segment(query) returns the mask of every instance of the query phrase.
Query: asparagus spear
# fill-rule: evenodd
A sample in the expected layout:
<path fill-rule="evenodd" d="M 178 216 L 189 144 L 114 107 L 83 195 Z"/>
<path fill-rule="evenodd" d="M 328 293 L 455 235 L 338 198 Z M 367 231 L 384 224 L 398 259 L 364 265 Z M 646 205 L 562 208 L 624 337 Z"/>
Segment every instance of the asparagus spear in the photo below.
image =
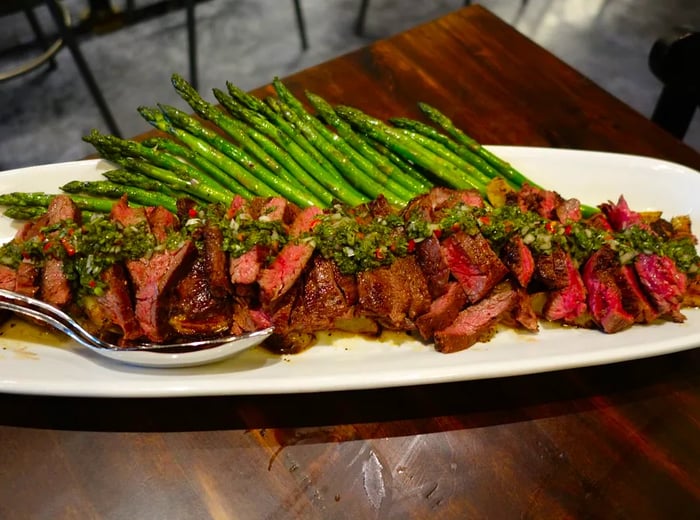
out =
<path fill-rule="evenodd" d="M 172 185 L 177 184 L 182 189 L 211 202 L 222 202 L 229 201 L 233 198 L 234 192 L 226 188 L 196 168 L 179 160 L 175 157 L 159 150 L 147 147 L 135 141 L 130 141 L 112 136 L 100 134 L 97 130 L 93 130 L 89 135 L 82 138 L 87 142 L 91 143 L 105 157 L 121 164 L 124 157 L 140 158 L 167 171 L 172 172 L 171 181 L 159 179 Z M 191 188 L 186 190 L 181 186 L 185 183 Z"/>
<path fill-rule="evenodd" d="M 124 169 L 114 169 L 101 174 L 108 180 L 116 184 L 134 187 L 149 191 L 158 192 L 175 199 L 186 197 L 193 198 L 199 202 L 206 203 L 206 201 L 191 194 L 175 189 L 169 185 L 149 177 L 145 175 Z"/>
<path fill-rule="evenodd" d="M 336 111 L 339 115 L 368 135 L 372 138 L 377 140 L 400 155 L 425 168 L 449 186 L 460 189 L 476 189 L 484 194 L 486 188 L 485 184 L 468 176 L 455 165 L 424 148 L 405 136 L 395 129 L 355 108 L 344 106 L 337 106 Z"/>
<path fill-rule="evenodd" d="M 131 186 L 120 185 L 107 180 L 89 181 L 79 181 L 75 180 L 68 183 L 60 187 L 62 191 L 73 194 L 93 195 L 102 196 L 114 199 L 120 199 L 125 193 L 130 200 L 142 205 L 151 206 L 161 206 L 173 212 L 177 211 L 176 199 L 167 195 L 154 191 L 147 190 Z"/>
<path fill-rule="evenodd" d="M 355 206 L 367 201 L 365 196 L 352 187 L 335 181 L 335 175 L 321 163 L 319 162 L 278 126 L 273 119 L 269 119 L 250 109 L 218 89 L 213 89 L 214 95 L 224 108 L 234 116 L 239 118 L 255 128 L 260 134 L 280 144 L 298 163 L 302 167 L 337 200 Z M 303 138 L 307 144 L 311 144 L 296 131 L 295 134 Z M 257 135 L 253 134 L 253 139 L 258 139 Z M 336 170 L 329 162 L 329 167 Z M 287 121 L 281 120 L 286 125 Z"/>
<path fill-rule="evenodd" d="M 231 83 L 227 82 L 228 91 L 233 98 L 253 111 L 260 114 L 276 126 L 320 165 L 327 175 L 342 181 L 342 176 L 332 163 L 326 159 L 308 139 L 298 131 L 280 115 L 264 102 L 256 97 L 243 91 Z M 321 182 L 317 176 L 316 178 Z"/>
<path fill-rule="evenodd" d="M 519 187 L 526 182 L 535 187 L 541 187 L 531 181 L 507 162 L 492 153 L 460 129 L 455 126 L 451 119 L 437 109 L 425 103 L 419 103 L 418 105 L 421 111 L 432 121 L 439 126 L 457 141 L 470 149 L 494 167 L 500 174 L 500 175 Z"/>
<path fill-rule="evenodd" d="M 369 139 L 368 140 L 369 144 L 379 153 L 388 159 L 406 174 L 409 175 L 415 179 L 420 183 L 429 187 L 429 188 L 435 185 L 428 177 L 427 172 L 421 172 L 415 164 L 410 162 L 386 147 L 382 143 Z"/>
<path fill-rule="evenodd" d="M 318 135 L 350 160 L 357 169 L 385 188 L 384 195 L 389 198 L 387 191 L 394 194 L 399 198 L 406 202 L 421 192 L 401 184 L 380 170 L 369 160 L 352 147 L 341 135 L 333 133 L 322 123 L 308 112 L 303 105 L 286 87 L 279 79 L 275 78 L 273 85 L 276 90 L 281 101 L 291 108 L 297 117 L 315 131 Z"/>
<path fill-rule="evenodd" d="M 455 141 L 448 136 L 440 132 L 433 127 L 419 121 L 407 118 L 390 118 L 389 121 L 397 127 L 415 132 L 433 140 L 441 144 L 463 159 L 477 168 L 490 178 L 501 175 L 491 164 L 475 153 L 468 147 Z"/>
<path fill-rule="evenodd" d="M 3 212 L 3 216 L 17 220 L 31 220 L 41 216 L 46 213 L 46 207 L 40 206 L 9 206 Z"/>
<path fill-rule="evenodd" d="M 276 191 L 253 175 L 245 168 L 225 154 L 205 141 L 175 126 L 165 119 L 160 111 L 143 106 L 138 108 L 139 113 L 151 124 L 160 130 L 168 133 L 177 138 L 192 150 L 201 155 L 227 173 L 255 196 L 269 197 L 279 195 Z"/>
<path fill-rule="evenodd" d="M 479 143 L 453 124 L 451 120 L 437 109 L 425 103 L 419 103 L 419 107 L 424 114 L 435 123 L 449 133 L 453 138 L 471 149 L 496 168 L 502 177 L 513 183 L 518 187 L 522 187 L 525 183 L 542 189 L 542 187 L 528 178 L 512 166 L 511 164 L 497 156 L 485 148 Z M 589 217 L 599 212 L 598 208 L 589 205 L 581 204 L 581 211 L 583 216 Z"/>
<path fill-rule="evenodd" d="M 0 206 L 16 207 L 37 207 L 48 208 L 51 201 L 57 194 L 52 194 L 40 192 L 13 192 L 5 194 L 0 194 Z M 82 210 L 91 211 L 101 213 L 109 213 L 114 203 L 112 199 L 79 195 L 69 195 L 75 204 Z"/>
<path fill-rule="evenodd" d="M 422 191 L 401 184 L 377 168 L 373 162 L 368 159 L 349 144 L 341 134 L 332 132 L 320 121 L 309 113 L 304 106 L 279 79 L 275 78 L 272 83 L 280 99 L 291 108 L 300 120 L 307 124 L 332 146 L 336 148 L 344 155 L 362 172 L 373 180 L 377 182 L 390 192 L 395 194 L 406 202 Z"/>
<path fill-rule="evenodd" d="M 303 207 L 307 207 L 316 204 L 315 200 L 283 180 L 265 166 L 254 159 L 246 152 L 221 136 L 216 132 L 204 126 L 194 118 L 172 106 L 166 105 L 159 106 L 167 118 L 182 129 L 206 141 L 211 145 L 217 148 L 261 179 L 267 185 L 278 194 L 283 196 Z"/>
<path fill-rule="evenodd" d="M 358 188 L 367 195 L 374 199 L 382 193 L 391 204 L 399 206 L 404 204 L 411 198 L 400 196 L 374 180 L 353 164 L 344 154 L 316 132 L 312 126 L 304 121 L 284 103 L 274 98 L 268 98 L 269 104 L 280 113 L 306 136 L 328 160 L 332 162 L 345 178 L 342 182 L 349 183 Z"/>
<path fill-rule="evenodd" d="M 466 161 L 443 145 L 442 144 L 414 131 L 403 129 L 398 129 L 404 135 L 431 152 L 453 164 L 465 172 L 472 178 L 486 185 L 490 182 L 491 178 L 477 168 L 472 164 Z"/>
<path fill-rule="evenodd" d="M 238 142 L 241 147 L 252 154 L 264 165 L 287 182 L 294 191 L 297 200 L 291 199 L 303 206 L 315 205 L 321 207 L 325 206 L 333 199 L 328 192 L 297 165 L 289 155 L 272 142 L 266 142 L 261 146 L 249 136 L 249 128 L 244 123 L 228 116 L 223 112 L 204 100 L 191 85 L 178 75 L 172 75 L 172 82 L 180 96 L 188 103 L 197 114 L 215 124 L 231 137 Z M 316 194 L 321 193 L 323 200 Z M 300 176 L 305 182 L 299 181 Z"/>
<path fill-rule="evenodd" d="M 248 199 L 254 197 L 253 193 L 248 190 L 223 170 L 203 156 L 190 149 L 183 146 L 171 139 L 163 137 L 152 137 L 141 142 L 145 147 L 160 149 L 167 152 L 174 157 L 178 157 L 190 163 L 195 165 L 215 179 L 221 179 L 221 184 L 227 187 L 231 191 Z"/>
<path fill-rule="evenodd" d="M 386 157 L 373 148 L 369 141 L 357 133 L 343 120 L 336 114 L 332 106 L 320 96 L 307 91 L 306 95 L 312 105 L 326 122 L 335 128 L 339 135 L 349 143 L 356 151 L 364 156 L 380 171 L 400 183 L 415 195 L 427 191 L 430 187 L 430 183 L 424 183 L 406 174 Z"/>
<path fill-rule="evenodd" d="M 168 185 L 172 188 L 190 194 L 196 198 L 216 203 L 229 204 L 234 195 L 227 193 L 222 193 L 211 190 L 209 186 L 201 185 L 195 180 L 186 178 L 182 178 L 172 171 L 164 168 L 159 167 L 145 160 L 133 157 L 115 156 L 110 158 L 111 161 L 132 172 L 138 172 Z"/>

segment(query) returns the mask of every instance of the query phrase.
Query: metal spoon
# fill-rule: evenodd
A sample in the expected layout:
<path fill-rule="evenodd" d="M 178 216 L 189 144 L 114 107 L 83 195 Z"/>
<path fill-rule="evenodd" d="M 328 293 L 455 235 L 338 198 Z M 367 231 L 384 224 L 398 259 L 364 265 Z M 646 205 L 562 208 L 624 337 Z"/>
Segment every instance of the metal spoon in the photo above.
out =
<path fill-rule="evenodd" d="M 123 346 L 113 344 L 91 334 L 66 313 L 40 300 L 9 291 L 0 289 L 0 309 L 6 309 L 36 319 L 60 331 L 97 354 L 132 365 L 151 367 L 181 367 L 201 365 L 221 360 L 259 344 L 272 334 L 273 327 L 237 336 L 223 337 L 167 344 L 142 343 Z"/>

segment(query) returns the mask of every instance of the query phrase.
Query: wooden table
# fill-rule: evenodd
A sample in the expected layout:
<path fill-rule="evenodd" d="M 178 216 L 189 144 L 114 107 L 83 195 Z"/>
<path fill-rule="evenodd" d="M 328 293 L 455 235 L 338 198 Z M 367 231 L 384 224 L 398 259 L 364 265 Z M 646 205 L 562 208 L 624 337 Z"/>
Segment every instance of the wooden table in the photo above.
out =
<path fill-rule="evenodd" d="M 380 390 L 273 396 L 244 396 L 155 399 L 96 399 L 0 395 L 0 518 L 108 518 L 112 519 L 289 518 L 698 518 L 700 499 L 700 349 L 612 365 L 500 379 Z M 562 147 L 634 153 L 672 160 L 700 170 L 700 155 L 653 126 L 648 121 L 479 6 L 471 7 L 288 78 L 285 82 L 299 94 L 305 87 L 336 101 L 361 107 L 380 117 L 403 115 L 419 117 L 414 104 L 421 99 L 441 108 L 484 143 Z"/>

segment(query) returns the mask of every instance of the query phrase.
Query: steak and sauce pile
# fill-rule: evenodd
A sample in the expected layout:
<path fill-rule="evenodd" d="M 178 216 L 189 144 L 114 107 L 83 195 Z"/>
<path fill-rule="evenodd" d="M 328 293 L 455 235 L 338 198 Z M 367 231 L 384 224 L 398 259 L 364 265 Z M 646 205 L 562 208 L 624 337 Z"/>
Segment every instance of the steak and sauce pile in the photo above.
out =
<path fill-rule="evenodd" d="M 96 334 L 118 334 L 124 344 L 142 340 L 162 342 L 184 337 L 209 337 L 276 327 L 266 346 L 277 353 L 297 353 L 312 345 L 318 332 L 339 330 L 377 337 L 383 330 L 405 331 L 448 354 L 487 340 L 502 325 L 536 333 L 541 320 L 613 333 L 658 320 L 684 321 L 683 307 L 698 305 L 698 256 L 688 217 L 666 220 L 657 214 L 638 213 L 629 208 L 624 198 L 599 205 L 600 212 L 584 220 L 577 199 L 564 199 L 555 192 L 525 185 L 520 191 L 507 193 L 496 207 L 485 202 L 477 191 L 434 188 L 398 210 L 381 197 L 355 208 L 337 204 L 325 210 L 314 207 L 302 209 L 281 198 L 234 198 L 230 205 L 198 205 L 189 199 L 179 199 L 177 214 L 160 207 L 130 206 L 125 196 L 114 205 L 110 215 L 82 215 L 67 195 L 56 195 L 45 215 L 27 223 L 0 251 L 0 287 L 39 298 L 72 314 Z"/>

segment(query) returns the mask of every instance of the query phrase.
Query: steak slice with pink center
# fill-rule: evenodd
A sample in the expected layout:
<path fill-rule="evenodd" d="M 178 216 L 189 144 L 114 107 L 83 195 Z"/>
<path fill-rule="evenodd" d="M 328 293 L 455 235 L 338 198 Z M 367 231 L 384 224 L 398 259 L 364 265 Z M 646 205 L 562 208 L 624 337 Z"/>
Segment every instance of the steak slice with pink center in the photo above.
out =
<path fill-rule="evenodd" d="M 262 301 L 269 304 L 275 302 L 289 290 L 299 278 L 306 267 L 314 252 L 314 245 L 309 242 L 294 240 L 301 238 L 303 234 L 311 230 L 322 210 L 312 206 L 301 211 L 290 225 L 289 232 L 291 241 L 285 245 L 269 266 L 261 270 L 258 279 Z"/>
<path fill-rule="evenodd" d="M 127 342 L 137 340 L 143 336 L 143 332 L 135 316 L 131 296 L 130 287 L 122 264 L 114 264 L 103 271 L 100 275 L 100 280 L 107 286 L 102 295 L 98 296 L 87 296 L 82 299 L 81 303 L 83 310 L 88 317 L 92 325 L 97 328 L 96 333 L 100 334 L 115 328 L 119 329 L 122 339 Z"/>
<path fill-rule="evenodd" d="M 444 329 L 453 323 L 459 313 L 467 303 L 467 297 L 461 285 L 457 282 L 452 282 L 448 285 L 445 293 L 432 301 L 429 310 L 425 313 L 419 316 L 415 321 L 416 327 L 424 340 L 432 340 L 435 331 Z"/>
<path fill-rule="evenodd" d="M 653 254 L 639 254 L 634 261 L 634 267 L 641 284 L 655 307 L 662 316 L 680 323 L 687 318 L 679 311 L 686 290 L 687 278 L 685 274 L 680 272 L 672 259 Z"/>
<path fill-rule="evenodd" d="M 64 261 L 60 257 L 52 255 L 46 258 L 41 274 L 40 289 L 41 298 L 46 302 L 57 307 L 64 307 L 72 301 L 72 289 L 64 270 Z M 78 208 L 67 195 L 57 195 L 51 201 L 47 209 L 48 225 L 56 225 L 68 221 L 72 221 L 78 224 L 81 222 L 81 214 Z M 49 243 L 53 236 L 48 236 Z"/>
<path fill-rule="evenodd" d="M 581 275 L 573 260 L 567 253 L 564 259 L 568 281 L 565 287 L 547 293 L 547 299 L 543 311 L 544 318 L 551 321 L 563 321 L 564 323 L 573 324 L 587 311 L 586 296 L 586 289 Z"/>
<path fill-rule="evenodd" d="M 481 234 L 469 235 L 463 232 L 458 232 L 442 241 L 442 252 L 446 262 L 452 274 L 462 286 L 470 303 L 475 303 L 485 296 L 492 288 L 506 276 L 508 270 L 492 249 L 488 241 Z"/>
<path fill-rule="evenodd" d="M 433 234 L 416 245 L 415 252 L 415 256 L 418 264 L 427 279 L 430 293 L 434 300 L 444 294 L 448 289 L 448 285 L 450 277 L 450 270 L 442 254 L 439 240 Z"/>
<path fill-rule="evenodd" d="M 587 300 L 589 310 L 595 323 L 606 333 L 615 333 L 630 327 L 636 320 L 625 308 L 622 300 L 623 296 L 616 282 L 617 272 L 620 266 L 617 254 L 609 246 L 605 246 L 590 256 L 583 269 L 583 278 L 588 295 Z"/>
<path fill-rule="evenodd" d="M 535 270 L 535 261 L 532 253 L 520 236 L 516 236 L 506 242 L 502 248 L 500 257 L 502 262 L 515 278 L 522 287 L 527 287 L 531 280 Z"/>
<path fill-rule="evenodd" d="M 162 342 L 172 335 L 172 328 L 168 323 L 171 293 L 176 284 L 188 270 L 197 253 L 196 246 L 188 239 L 176 251 L 165 250 L 156 252 L 148 257 L 127 261 L 126 266 L 132 281 L 135 301 L 135 316 L 148 339 L 155 342 Z M 164 240 L 167 235 L 168 226 L 176 224 L 175 216 L 165 210 L 160 210 L 129 207 L 124 197 L 112 209 L 111 216 L 124 226 L 140 225 L 146 222 L 154 235 Z"/>
<path fill-rule="evenodd" d="M 484 298 L 477 303 L 468 307 L 460 312 L 452 324 L 434 334 L 435 347 L 439 352 L 451 353 L 466 349 L 478 342 L 489 340 L 497 325 L 501 319 L 508 318 L 512 310 L 518 303 L 519 295 L 510 282 L 506 281 L 499 284 Z"/>

